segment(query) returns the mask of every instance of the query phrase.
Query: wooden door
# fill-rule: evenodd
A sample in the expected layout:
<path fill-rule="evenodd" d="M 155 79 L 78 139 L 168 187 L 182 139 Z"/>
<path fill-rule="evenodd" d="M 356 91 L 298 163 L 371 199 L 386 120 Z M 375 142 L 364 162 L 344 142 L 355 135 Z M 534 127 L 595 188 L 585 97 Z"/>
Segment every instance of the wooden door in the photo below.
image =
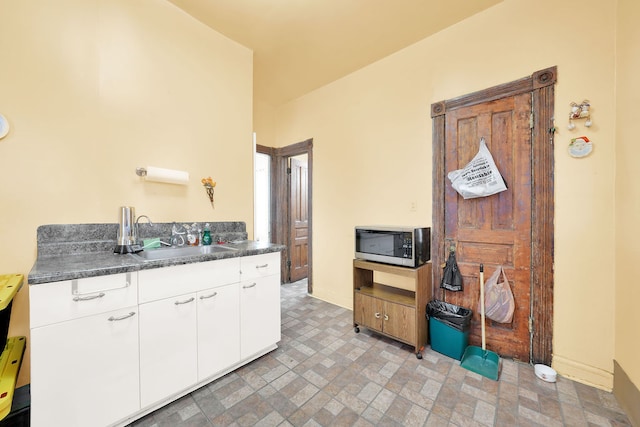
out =
<path fill-rule="evenodd" d="M 506 272 L 517 304 L 513 320 L 510 324 L 499 324 L 487 320 L 487 347 L 501 355 L 529 361 L 529 338 L 528 321 L 530 310 L 531 224 L 531 132 L 529 124 L 531 112 L 531 95 L 527 93 L 458 109 L 447 114 L 446 121 L 445 160 L 445 170 L 450 171 L 463 168 L 478 152 L 480 138 L 484 137 L 496 164 L 508 186 L 507 190 L 492 196 L 465 200 L 448 184 L 445 188 L 445 224 L 444 237 L 445 247 L 455 246 L 458 265 L 463 276 L 464 292 L 447 292 L 446 301 L 474 310 L 474 319 L 470 340 L 473 345 L 480 345 L 480 314 L 477 309 L 479 298 L 479 264 L 485 264 L 485 280 L 501 265 Z"/>
<path fill-rule="evenodd" d="M 472 325 L 471 343 L 478 346 L 480 325 L 477 313 L 478 289 L 478 267 L 480 262 L 485 263 L 485 280 L 493 272 L 498 263 L 504 263 L 516 298 L 517 310 L 514 322 L 508 325 L 488 323 L 488 348 L 505 356 L 511 356 L 536 363 L 552 364 L 553 321 L 554 183 L 554 85 L 557 80 L 557 67 L 551 67 L 534 72 L 531 76 L 451 99 L 432 104 L 431 115 L 433 122 L 433 206 L 432 249 L 434 297 L 442 299 L 444 293 L 438 288 L 442 275 L 442 268 L 452 244 L 457 245 L 457 255 L 465 276 L 465 292 L 458 295 L 447 291 L 447 300 L 473 309 L 475 313 Z M 505 176 L 509 191 L 480 200 L 463 200 L 453 193 L 446 175 L 453 168 L 463 165 L 476 152 L 480 136 L 485 136 L 498 167 Z M 526 228 L 530 220 L 528 236 L 519 233 L 520 227 Z M 463 139 L 467 137 L 475 139 L 470 149 Z M 530 153 L 529 170 L 524 158 L 526 150 Z M 526 352 L 526 336 L 531 342 L 530 354 Z M 532 114 L 528 117 L 525 111 L 529 102 Z M 528 295 L 525 275 L 520 270 L 528 271 Z M 502 104 L 502 99 L 508 99 L 512 106 Z M 522 211 L 529 211 L 528 221 Z M 511 149 L 505 148 L 504 144 L 511 144 Z M 530 316 L 525 320 L 523 312 Z"/>
<path fill-rule="evenodd" d="M 287 249 L 281 263 L 281 277 L 286 284 L 291 281 L 289 264 L 292 250 L 290 217 L 291 203 L 290 176 L 290 157 L 305 155 L 307 164 L 306 171 L 306 196 L 307 200 L 306 213 L 307 226 L 306 269 L 308 282 L 307 292 L 313 295 L 313 240 L 312 236 L 313 230 L 312 210 L 313 196 L 313 140 L 310 139 L 281 148 L 272 148 L 257 146 L 257 151 L 270 153 L 273 157 L 272 168 L 272 211 L 271 209 L 273 243 L 286 245 Z"/>
<path fill-rule="evenodd" d="M 291 195 L 290 205 L 290 281 L 294 282 L 308 277 L 308 178 L 307 162 L 295 158 L 291 158 L 290 171 L 290 197 Z"/>

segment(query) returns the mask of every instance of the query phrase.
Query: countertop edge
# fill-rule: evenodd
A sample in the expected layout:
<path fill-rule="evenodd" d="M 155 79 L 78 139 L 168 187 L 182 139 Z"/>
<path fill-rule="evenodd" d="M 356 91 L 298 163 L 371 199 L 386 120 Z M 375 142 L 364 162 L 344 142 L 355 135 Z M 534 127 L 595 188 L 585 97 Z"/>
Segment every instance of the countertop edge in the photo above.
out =
<path fill-rule="evenodd" d="M 110 252 L 95 252 L 78 255 L 62 255 L 42 257 L 38 257 L 28 276 L 27 281 L 29 285 L 36 285 L 85 278 L 116 274 L 202 262 L 285 251 L 286 246 L 277 244 L 261 244 L 257 247 L 250 247 L 253 241 L 239 245 L 234 252 L 214 253 L 149 261 L 142 261 L 128 254 L 122 255 L 117 255 Z"/>

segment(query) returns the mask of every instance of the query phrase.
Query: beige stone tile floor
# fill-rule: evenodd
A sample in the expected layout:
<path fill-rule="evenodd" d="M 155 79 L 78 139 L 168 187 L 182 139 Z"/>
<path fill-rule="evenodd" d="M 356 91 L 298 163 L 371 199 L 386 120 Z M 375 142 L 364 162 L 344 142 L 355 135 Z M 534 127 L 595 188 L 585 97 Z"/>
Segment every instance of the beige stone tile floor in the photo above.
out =
<path fill-rule="evenodd" d="M 363 329 L 359 334 L 354 332 L 351 311 L 313 298 L 306 293 L 306 281 L 282 285 L 282 340 L 276 350 L 233 372 L 134 422 L 130 427 L 284 426 L 603 426 L 632 426 L 612 394 L 559 376 L 556 383 L 548 383 L 535 378 L 532 365 L 503 359 L 499 380 L 493 381 L 460 367 L 460 362 L 426 348 L 421 360 L 416 358 L 412 348 Z"/>

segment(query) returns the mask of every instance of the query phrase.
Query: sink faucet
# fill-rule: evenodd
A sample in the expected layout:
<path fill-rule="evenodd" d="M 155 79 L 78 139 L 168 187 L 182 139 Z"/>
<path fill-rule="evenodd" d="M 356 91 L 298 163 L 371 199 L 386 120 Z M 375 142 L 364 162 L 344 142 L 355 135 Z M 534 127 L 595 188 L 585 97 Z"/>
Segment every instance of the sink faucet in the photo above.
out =
<path fill-rule="evenodd" d="M 172 226 L 171 243 L 172 246 L 184 246 L 185 242 L 185 237 L 186 231 L 178 231 L 179 224 L 178 226 L 178 224 L 174 222 Z"/>
<path fill-rule="evenodd" d="M 152 226 L 154 225 L 150 218 L 146 215 L 141 215 L 139 216 L 138 216 L 135 222 L 135 228 L 136 244 L 140 240 L 138 226 L 139 221 L 141 218 L 145 218 L 150 226 Z"/>

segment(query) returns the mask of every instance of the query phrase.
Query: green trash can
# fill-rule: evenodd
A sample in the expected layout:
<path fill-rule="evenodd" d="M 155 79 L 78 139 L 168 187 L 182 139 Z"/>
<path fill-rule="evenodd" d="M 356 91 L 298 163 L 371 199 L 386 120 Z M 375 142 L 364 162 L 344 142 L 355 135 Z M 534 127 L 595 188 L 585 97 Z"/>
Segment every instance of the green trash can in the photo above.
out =
<path fill-rule="evenodd" d="M 452 304 L 437 300 L 433 300 L 427 304 L 426 311 L 426 316 L 429 320 L 429 333 L 431 348 L 435 351 L 457 360 L 461 360 L 468 343 L 471 319 L 473 314 L 471 310 Z"/>

